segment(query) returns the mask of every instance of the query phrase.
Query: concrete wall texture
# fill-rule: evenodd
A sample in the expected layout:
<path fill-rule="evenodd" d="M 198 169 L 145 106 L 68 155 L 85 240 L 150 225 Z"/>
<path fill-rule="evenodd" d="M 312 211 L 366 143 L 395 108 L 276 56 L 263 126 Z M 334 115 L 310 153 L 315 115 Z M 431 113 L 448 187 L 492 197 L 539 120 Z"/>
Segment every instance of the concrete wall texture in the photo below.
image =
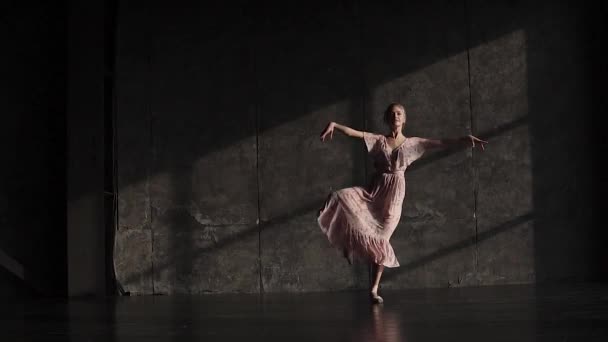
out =
<path fill-rule="evenodd" d="M 469 149 L 429 153 L 406 172 L 408 190 L 401 222 L 391 241 L 402 266 L 385 272 L 382 288 L 470 286 L 587 278 L 597 273 L 584 250 L 594 247 L 592 214 L 593 184 L 590 132 L 591 102 L 587 17 L 588 12 L 566 3 L 459 1 L 381 2 L 345 1 L 332 4 L 272 4 L 235 1 L 221 5 L 147 3 L 143 8 L 121 0 L 118 15 L 116 89 L 119 201 L 119 226 L 116 234 L 115 263 L 118 278 L 125 289 L 137 294 L 359 290 L 368 286 L 368 268 L 364 265 L 350 266 L 330 245 L 316 224 L 316 212 L 330 191 L 366 182 L 372 171 L 362 142 L 336 134 L 330 143 L 319 142 L 319 132 L 332 120 L 363 130 L 385 132 L 380 113 L 389 102 L 404 102 L 408 113 L 406 135 L 441 138 L 474 134 L 490 139 L 486 152 Z"/>

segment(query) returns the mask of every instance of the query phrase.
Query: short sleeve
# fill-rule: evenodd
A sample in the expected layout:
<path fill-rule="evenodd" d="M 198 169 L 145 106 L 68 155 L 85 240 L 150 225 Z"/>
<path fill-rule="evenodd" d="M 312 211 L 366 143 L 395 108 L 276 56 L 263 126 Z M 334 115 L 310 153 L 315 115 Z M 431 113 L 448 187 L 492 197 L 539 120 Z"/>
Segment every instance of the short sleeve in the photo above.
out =
<path fill-rule="evenodd" d="M 367 151 L 371 152 L 374 147 L 377 143 L 381 136 L 381 135 L 376 134 L 367 132 L 363 132 L 363 139 L 365 143 Z"/>
<path fill-rule="evenodd" d="M 408 161 L 408 164 L 410 164 L 421 157 L 426 152 L 428 139 L 416 137 L 412 137 L 412 143 L 410 143 L 407 149 L 406 153 Z"/>

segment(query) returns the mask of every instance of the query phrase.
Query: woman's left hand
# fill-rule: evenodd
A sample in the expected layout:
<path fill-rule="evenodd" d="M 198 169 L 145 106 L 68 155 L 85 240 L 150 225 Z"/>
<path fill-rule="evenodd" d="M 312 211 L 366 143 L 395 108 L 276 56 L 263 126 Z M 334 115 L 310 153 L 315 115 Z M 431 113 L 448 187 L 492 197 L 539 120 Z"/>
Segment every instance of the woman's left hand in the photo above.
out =
<path fill-rule="evenodd" d="M 468 135 L 468 137 L 472 145 L 472 147 L 475 147 L 476 142 L 481 146 L 482 150 L 486 149 L 483 147 L 489 142 L 480 139 L 472 135 Z"/>

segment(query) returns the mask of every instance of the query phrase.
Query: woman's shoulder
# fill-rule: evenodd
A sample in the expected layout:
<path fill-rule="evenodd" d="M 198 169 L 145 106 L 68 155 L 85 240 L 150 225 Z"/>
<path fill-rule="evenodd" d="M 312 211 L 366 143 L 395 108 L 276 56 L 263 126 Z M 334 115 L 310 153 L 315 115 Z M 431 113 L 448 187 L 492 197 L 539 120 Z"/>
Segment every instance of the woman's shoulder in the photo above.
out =
<path fill-rule="evenodd" d="M 416 136 L 409 136 L 405 138 L 410 142 L 419 142 L 425 140 L 424 138 Z"/>
<path fill-rule="evenodd" d="M 370 138 L 384 138 L 386 137 L 382 134 L 375 133 L 373 132 L 365 131 L 364 130 L 363 135 Z"/>

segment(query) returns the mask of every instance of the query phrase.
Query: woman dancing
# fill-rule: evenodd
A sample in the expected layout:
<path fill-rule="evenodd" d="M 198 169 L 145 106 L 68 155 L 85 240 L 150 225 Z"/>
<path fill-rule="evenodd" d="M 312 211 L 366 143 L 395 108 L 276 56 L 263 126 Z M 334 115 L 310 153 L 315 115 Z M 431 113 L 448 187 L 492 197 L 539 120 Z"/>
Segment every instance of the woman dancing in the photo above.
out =
<path fill-rule="evenodd" d="M 332 245 L 340 249 L 351 265 L 356 258 L 371 263 L 373 274 L 373 280 L 370 291 L 370 297 L 373 303 L 383 303 L 383 298 L 378 295 L 378 288 L 384 267 L 398 267 L 399 263 L 389 240 L 399 222 L 406 191 L 404 172 L 411 163 L 422 156 L 427 149 L 443 148 L 460 144 L 471 144 L 474 148 L 478 143 L 483 149 L 486 142 L 471 135 L 454 139 L 428 139 L 416 137 L 406 137 L 402 132 L 406 122 L 406 113 L 403 104 L 391 103 L 384 112 L 384 121 L 390 128 L 389 134 L 383 135 L 360 131 L 333 122 L 329 123 L 320 135 L 321 140 L 332 139 L 334 130 L 338 130 L 350 137 L 362 138 L 369 154 L 373 160 L 376 172 L 368 187 L 351 187 L 332 192 L 319 212 L 317 221 L 321 229 L 326 235 Z"/>

